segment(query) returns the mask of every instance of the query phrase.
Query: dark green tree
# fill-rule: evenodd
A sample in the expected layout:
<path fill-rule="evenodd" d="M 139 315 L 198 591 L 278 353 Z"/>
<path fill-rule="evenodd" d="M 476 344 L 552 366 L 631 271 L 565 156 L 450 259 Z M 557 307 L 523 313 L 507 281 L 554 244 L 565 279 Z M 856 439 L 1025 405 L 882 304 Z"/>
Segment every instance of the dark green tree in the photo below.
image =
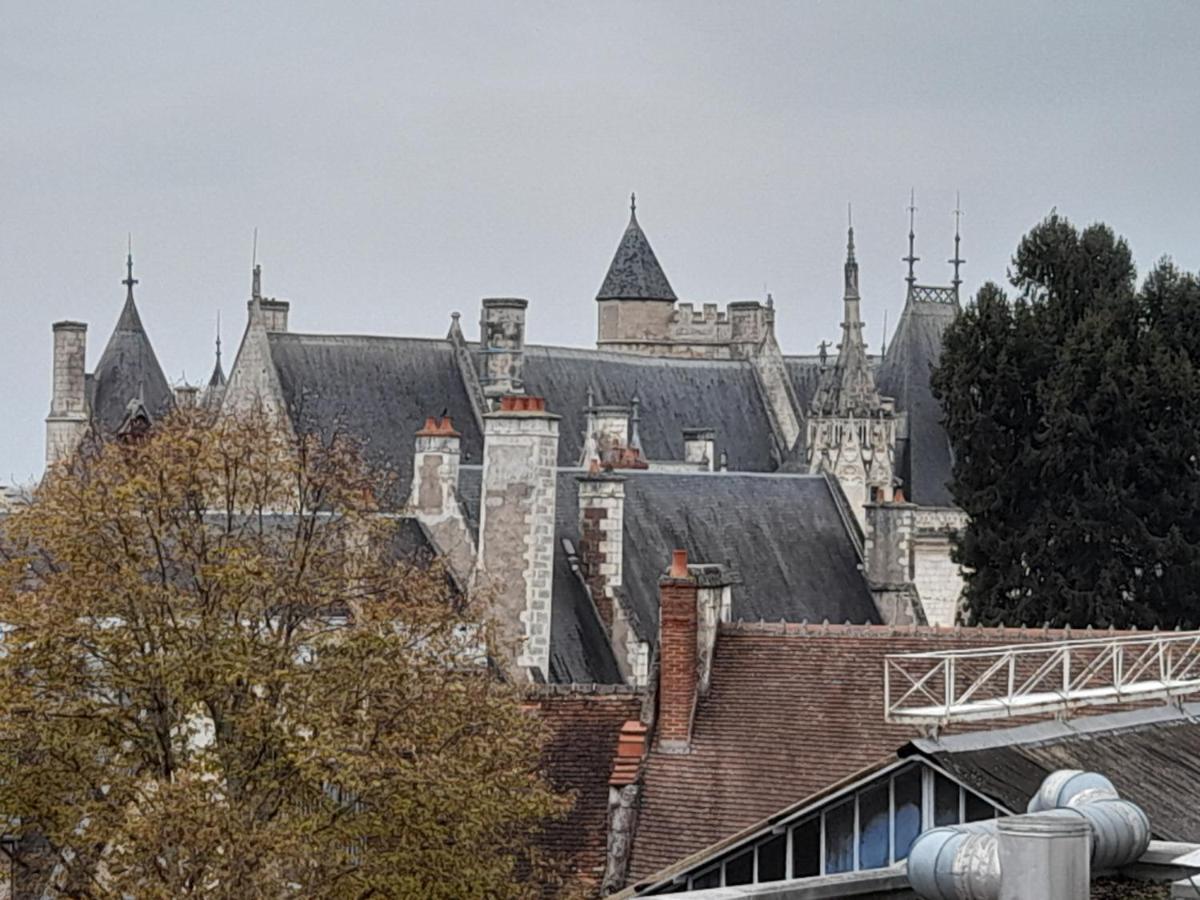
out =
<path fill-rule="evenodd" d="M 1108 626 L 1197 626 L 1200 619 L 1200 281 L 1163 260 L 1138 288 L 1129 247 L 1103 224 L 1079 230 L 1054 213 L 1020 241 L 1009 277 L 1018 294 L 1012 299 L 990 282 L 950 328 L 934 379 L 954 453 L 953 494 L 971 520 L 955 549 L 956 559 L 967 569 L 967 618 L 983 624 L 1010 622 Z"/>

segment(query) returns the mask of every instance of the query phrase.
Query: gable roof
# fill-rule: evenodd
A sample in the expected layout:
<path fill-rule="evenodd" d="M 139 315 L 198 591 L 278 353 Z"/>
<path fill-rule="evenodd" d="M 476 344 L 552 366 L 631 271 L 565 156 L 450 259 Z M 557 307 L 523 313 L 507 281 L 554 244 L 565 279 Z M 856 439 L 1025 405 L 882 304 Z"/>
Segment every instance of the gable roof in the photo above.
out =
<path fill-rule="evenodd" d="M 154 352 L 130 290 L 125 301 L 119 318 L 92 375 L 90 390 L 91 413 L 94 424 L 105 437 L 115 434 L 125 422 L 131 401 L 139 401 L 152 419 L 167 414 L 173 404 L 173 395 Z"/>
<path fill-rule="evenodd" d="M 617 299 L 633 299 L 675 301 L 676 297 L 648 241 L 637 220 L 635 211 L 631 210 L 630 220 L 618 246 L 596 299 L 600 300 Z"/>
<path fill-rule="evenodd" d="M 722 625 L 716 644 L 709 692 L 697 704 L 689 753 L 665 753 L 653 747 L 644 766 L 642 804 L 630 865 L 630 882 L 638 881 L 886 758 L 893 758 L 897 748 L 918 737 L 916 727 L 885 722 L 882 679 L 885 655 L 1066 639 L 1071 632 L 1038 629 L 894 627 L 890 626 Z"/>
<path fill-rule="evenodd" d="M 542 687 L 528 689 L 527 702 L 544 724 L 548 739 L 541 753 L 541 769 L 552 788 L 573 795 L 573 807 L 563 819 L 548 824 L 537 840 L 538 848 L 553 861 L 560 863 L 595 896 L 604 873 L 607 853 L 609 782 L 621 727 L 625 721 L 639 718 L 643 695 L 625 686 L 595 689 Z M 557 896 L 554 885 L 543 888 L 544 897 Z"/>
<path fill-rule="evenodd" d="M 465 463 L 482 459 L 482 439 L 450 342 L 442 339 L 299 334 L 270 332 L 268 336 L 270 351 L 293 423 L 299 432 L 314 432 L 327 439 L 340 429 L 362 443 L 365 457 L 372 464 L 396 473 L 399 491 L 406 492 L 412 476 L 415 434 L 427 417 L 444 409 L 461 435 L 462 458 Z"/>
<path fill-rule="evenodd" d="M 917 739 L 901 751 L 901 755 L 922 754 L 973 788 L 1015 810 L 1023 810 L 1049 773 L 1062 768 L 1101 772 L 1113 782 L 1121 796 L 1139 805 L 1148 815 L 1155 837 L 1162 840 L 1200 842 L 1200 815 L 1195 787 L 1200 775 L 1200 702 L 1178 708 L 1158 706 L 1061 722 L 1047 722 L 1013 728 L 943 737 L 939 740 Z"/>
<path fill-rule="evenodd" d="M 897 442 L 896 457 L 906 499 L 924 506 L 954 506 L 949 486 L 952 473 L 952 459 L 949 439 L 942 424 L 942 411 L 930 385 L 931 373 L 940 356 L 944 332 L 959 312 L 958 303 L 916 298 L 911 292 L 896 331 L 878 373 L 879 393 L 895 398 L 897 410 L 907 414 L 908 422 L 905 437 Z"/>

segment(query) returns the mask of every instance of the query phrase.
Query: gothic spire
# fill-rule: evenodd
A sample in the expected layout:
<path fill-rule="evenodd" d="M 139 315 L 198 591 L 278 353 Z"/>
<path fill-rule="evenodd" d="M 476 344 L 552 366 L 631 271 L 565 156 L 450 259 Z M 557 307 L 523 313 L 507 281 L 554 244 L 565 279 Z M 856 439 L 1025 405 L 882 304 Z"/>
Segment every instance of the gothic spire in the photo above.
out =
<path fill-rule="evenodd" d="M 133 286 L 139 282 L 133 276 L 132 242 L 130 233 L 128 237 L 127 266 L 127 276 L 122 282 L 127 288 L 127 303 L 133 303 Z"/>
<path fill-rule="evenodd" d="M 954 256 L 949 262 L 954 266 L 954 275 L 952 284 L 956 300 L 962 281 L 960 275 L 960 267 L 967 261 L 961 257 L 960 248 L 960 230 L 961 210 L 960 195 L 956 191 L 956 207 L 954 212 L 955 222 L 955 236 L 954 241 L 955 247 Z"/>
<path fill-rule="evenodd" d="M 856 299 L 859 295 L 858 265 L 855 258 L 854 231 L 848 205 L 848 226 L 847 249 L 844 276 L 844 297 L 848 299 L 852 296 Z"/>
<path fill-rule="evenodd" d="M 218 309 L 217 316 L 217 328 L 215 340 L 215 363 L 214 368 L 207 385 L 211 388 L 220 387 L 226 385 L 226 377 L 223 371 L 222 360 L 222 353 L 221 348 L 222 344 L 220 326 L 220 312 Z"/>
<path fill-rule="evenodd" d="M 908 264 L 908 273 L 906 279 L 910 289 L 916 284 L 914 265 L 920 258 L 915 256 L 915 189 L 911 189 L 910 194 L 910 204 L 908 208 L 910 223 L 910 228 L 908 236 L 909 246 L 908 255 L 901 260 Z"/>

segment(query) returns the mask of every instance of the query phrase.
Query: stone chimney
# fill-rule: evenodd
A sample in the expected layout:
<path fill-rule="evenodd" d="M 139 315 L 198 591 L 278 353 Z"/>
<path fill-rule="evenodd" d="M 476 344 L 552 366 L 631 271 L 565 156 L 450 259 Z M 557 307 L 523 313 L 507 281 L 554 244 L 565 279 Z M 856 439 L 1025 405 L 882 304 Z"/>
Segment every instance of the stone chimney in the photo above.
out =
<path fill-rule="evenodd" d="M 79 322 L 61 321 L 53 325 L 52 397 L 50 410 L 46 420 L 46 438 L 45 461 L 49 465 L 71 454 L 77 446 L 87 428 L 88 415 L 86 403 L 86 380 L 85 369 L 87 324 Z"/>
<path fill-rule="evenodd" d="M 632 407 L 615 405 L 595 405 L 592 392 L 589 388 L 585 418 L 585 430 L 581 464 L 586 467 L 595 462 L 612 465 L 617 461 L 622 451 L 630 446 L 630 424 Z"/>
<path fill-rule="evenodd" d="M 546 412 L 543 398 L 510 395 L 502 397 L 497 410 L 484 415 L 484 439 L 478 561 L 479 581 L 490 601 L 505 655 L 519 668 L 536 671 L 543 680 L 549 677 L 552 578 L 553 574 L 556 476 L 559 417 Z"/>
<path fill-rule="evenodd" d="M 197 386 L 185 384 L 181 384 L 174 387 L 173 391 L 176 405 L 182 409 L 195 408 L 198 404 L 198 398 L 200 390 Z"/>
<path fill-rule="evenodd" d="M 414 468 L 409 504 L 415 516 L 428 530 L 440 554 L 447 559 L 453 572 L 463 585 L 468 583 L 475 556 L 475 548 L 458 499 L 458 488 L 460 457 L 460 434 L 454 429 L 451 419 L 429 417 L 415 436 Z"/>
<path fill-rule="evenodd" d="M 712 471 L 714 467 L 715 445 L 715 430 L 705 428 L 688 428 L 683 430 L 684 452 L 684 460 L 708 471 Z"/>
<path fill-rule="evenodd" d="M 259 302 L 263 314 L 265 327 L 268 332 L 287 332 L 290 305 L 289 301 L 272 298 L 262 298 Z"/>
<path fill-rule="evenodd" d="M 480 327 L 481 381 L 486 396 L 494 397 L 523 392 L 523 355 L 526 312 L 528 301 L 520 298 L 487 298 L 482 301 Z"/>
<path fill-rule="evenodd" d="M 660 612 L 658 714 L 657 730 L 660 748 L 667 752 L 687 753 L 688 748 L 697 695 L 697 652 L 698 632 L 697 613 L 698 589 L 696 579 L 689 573 L 686 550 L 674 550 L 670 570 L 660 580 Z"/>
<path fill-rule="evenodd" d="M 885 623 L 901 625 L 919 623 L 924 617 L 923 612 L 913 607 L 913 540 L 915 533 L 916 505 L 902 502 L 866 503 L 863 508 L 866 524 L 864 539 L 864 552 L 866 576 L 881 617 Z"/>
<path fill-rule="evenodd" d="M 578 477 L 580 556 L 585 577 L 601 619 L 608 633 L 613 636 L 616 589 L 621 588 L 623 568 L 623 514 L 625 479 L 594 466 L 587 476 Z"/>

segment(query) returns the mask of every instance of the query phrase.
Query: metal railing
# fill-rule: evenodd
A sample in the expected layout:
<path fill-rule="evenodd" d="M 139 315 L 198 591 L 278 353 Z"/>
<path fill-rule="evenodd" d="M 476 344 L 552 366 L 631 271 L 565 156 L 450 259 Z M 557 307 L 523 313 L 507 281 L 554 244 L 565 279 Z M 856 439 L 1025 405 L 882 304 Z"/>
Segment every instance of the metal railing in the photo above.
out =
<path fill-rule="evenodd" d="M 1200 692 L 1200 632 L 1152 632 L 1140 635 L 890 655 L 884 661 L 885 716 L 888 722 L 932 725 L 1070 710 L 1090 706 L 1175 697 Z"/>

